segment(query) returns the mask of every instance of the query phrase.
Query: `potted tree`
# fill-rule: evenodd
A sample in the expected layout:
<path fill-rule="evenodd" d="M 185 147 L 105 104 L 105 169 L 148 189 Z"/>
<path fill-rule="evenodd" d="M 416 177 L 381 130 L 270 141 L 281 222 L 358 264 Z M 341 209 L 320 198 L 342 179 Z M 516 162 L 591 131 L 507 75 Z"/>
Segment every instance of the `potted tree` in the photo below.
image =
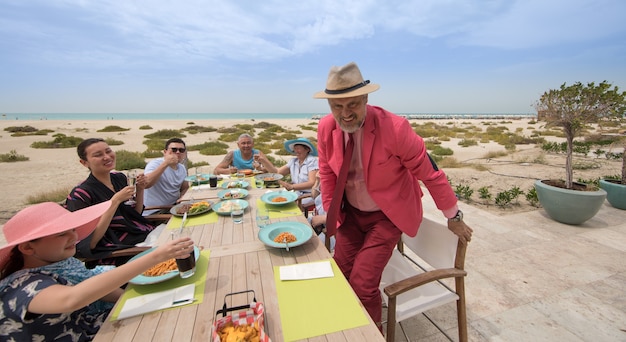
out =
<path fill-rule="evenodd" d="M 622 137 L 622 146 L 623 144 L 622 158 L 621 179 L 601 179 L 599 182 L 600 187 L 607 192 L 607 201 L 614 207 L 619 209 L 626 210 L 626 137 Z"/>
<path fill-rule="evenodd" d="M 534 183 L 540 203 L 550 217 L 556 221 L 568 224 L 581 224 L 595 215 L 599 210 L 607 195 L 605 190 L 573 181 L 573 163 L 572 163 L 574 140 L 589 124 L 594 123 L 606 118 L 624 116 L 626 92 L 620 93 L 618 87 L 614 87 L 606 81 L 596 84 L 592 82 L 585 85 L 579 82 L 570 85 L 562 84 L 559 89 L 552 89 L 545 92 L 535 104 L 538 114 L 538 120 L 543 120 L 547 122 L 546 127 L 562 127 L 566 140 L 566 147 L 565 180 L 539 180 Z"/>

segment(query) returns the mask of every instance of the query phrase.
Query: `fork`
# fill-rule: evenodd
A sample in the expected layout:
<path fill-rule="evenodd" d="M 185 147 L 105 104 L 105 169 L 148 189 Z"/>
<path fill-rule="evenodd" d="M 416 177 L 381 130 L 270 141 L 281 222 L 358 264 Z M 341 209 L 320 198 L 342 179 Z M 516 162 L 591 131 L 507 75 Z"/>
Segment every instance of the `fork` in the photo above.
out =
<path fill-rule="evenodd" d="M 286 238 L 283 239 L 285 240 L 283 240 L 286 246 L 286 250 L 288 253 L 289 249 L 289 246 Z"/>

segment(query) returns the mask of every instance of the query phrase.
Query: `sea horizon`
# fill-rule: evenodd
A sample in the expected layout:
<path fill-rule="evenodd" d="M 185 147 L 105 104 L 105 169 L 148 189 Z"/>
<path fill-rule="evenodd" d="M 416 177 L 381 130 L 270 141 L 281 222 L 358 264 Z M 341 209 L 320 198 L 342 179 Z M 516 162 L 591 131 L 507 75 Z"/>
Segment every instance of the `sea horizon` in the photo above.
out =
<path fill-rule="evenodd" d="M 55 120 L 180 120 L 247 119 L 257 120 L 268 119 L 310 119 L 317 120 L 329 113 L 4 113 L 0 115 L 0 120 L 12 121 Z M 408 119 L 470 119 L 474 118 L 481 119 L 514 118 L 529 118 L 536 117 L 536 113 L 416 113 L 395 113 Z"/>

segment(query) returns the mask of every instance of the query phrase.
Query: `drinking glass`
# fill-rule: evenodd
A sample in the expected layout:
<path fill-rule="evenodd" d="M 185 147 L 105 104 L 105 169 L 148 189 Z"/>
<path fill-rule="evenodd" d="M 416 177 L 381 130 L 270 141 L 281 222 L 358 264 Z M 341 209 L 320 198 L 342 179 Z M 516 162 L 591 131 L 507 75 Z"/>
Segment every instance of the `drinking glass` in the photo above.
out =
<path fill-rule="evenodd" d="M 266 209 L 257 209 L 256 222 L 256 223 L 259 228 L 263 228 L 269 224 L 270 224 L 269 211 Z"/>
<path fill-rule="evenodd" d="M 256 171 L 258 170 L 257 167 L 259 165 L 260 153 L 258 152 L 253 155 L 254 163 L 253 162 L 254 170 Z"/>
<path fill-rule="evenodd" d="M 236 209 L 231 212 L 231 216 L 235 224 L 241 224 L 243 223 L 244 215 L 244 210 L 242 209 Z"/>
<path fill-rule="evenodd" d="M 189 278 L 195 274 L 196 265 L 195 252 L 195 247 L 190 253 L 189 257 L 182 259 L 175 259 L 179 272 L 180 278 Z M 180 228 L 172 231 L 172 238 L 175 239 L 183 237 L 187 237 L 191 236 L 191 228 Z"/>
<path fill-rule="evenodd" d="M 128 185 L 131 186 L 135 187 L 136 185 L 137 174 L 136 171 L 132 170 L 130 170 L 129 172 L 128 170 L 127 177 Z M 127 200 L 124 204 L 128 205 L 132 205 L 131 206 L 136 204 L 136 202 L 134 199 L 134 194 L 133 197 Z"/>
<path fill-rule="evenodd" d="M 196 167 L 195 169 L 195 173 L 197 186 L 200 186 L 201 182 L 200 178 L 202 177 L 202 169 L 200 167 Z"/>

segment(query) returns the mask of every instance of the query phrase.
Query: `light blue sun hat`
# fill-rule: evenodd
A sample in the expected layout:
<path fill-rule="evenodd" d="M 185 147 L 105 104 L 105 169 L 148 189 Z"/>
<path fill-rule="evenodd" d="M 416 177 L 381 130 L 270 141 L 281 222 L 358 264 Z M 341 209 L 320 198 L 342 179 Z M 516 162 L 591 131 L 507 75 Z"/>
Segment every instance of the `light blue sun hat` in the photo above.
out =
<path fill-rule="evenodd" d="M 318 154 L 316 147 L 306 138 L 299 138 L 295 139 L 289 140 L 284 143 L 284 146 L 287 152 L 291 154 L 295 154 L 294 150 L 294 146 L 297 145 L 301 145 L 306 146 L 310 149 L 310 153 L 308 153 L 312 156 L 317 156 Z"/>

